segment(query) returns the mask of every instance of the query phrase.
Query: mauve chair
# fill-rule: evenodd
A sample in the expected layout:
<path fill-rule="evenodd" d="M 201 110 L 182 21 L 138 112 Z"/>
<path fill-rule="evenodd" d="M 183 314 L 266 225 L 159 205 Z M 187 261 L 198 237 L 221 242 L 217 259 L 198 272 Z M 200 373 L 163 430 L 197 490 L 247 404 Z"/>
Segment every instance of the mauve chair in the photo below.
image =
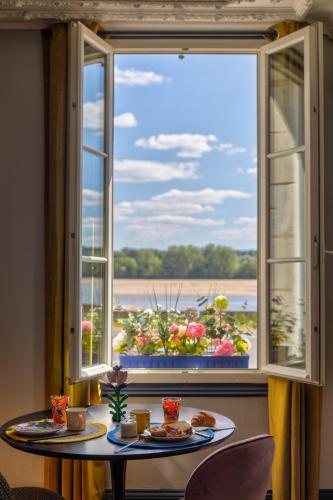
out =
<path fill-rule="evenodd" d="M 63 497 L 49 490 L 43 488 L 35 487 L 28 487 L 10 488 L 9 484 L 0 472 L 0 500 L 64 500 Z"/>
<path fill-rule="evenodd" d="M 261 435 L 248 439 L 230 444 L 210 454 L 193 472 L 188 482 L 185 493 L 185 500 L 264 500 L 268 489 L 274 450 L 274 442 L 272 436 L 266 435 Z"/>

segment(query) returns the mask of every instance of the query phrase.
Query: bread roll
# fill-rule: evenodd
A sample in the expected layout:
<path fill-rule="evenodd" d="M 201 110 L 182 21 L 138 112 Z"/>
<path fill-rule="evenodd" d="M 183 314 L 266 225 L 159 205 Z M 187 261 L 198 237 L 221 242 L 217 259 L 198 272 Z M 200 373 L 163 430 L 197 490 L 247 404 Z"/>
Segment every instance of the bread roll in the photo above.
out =
<path fill-rule="evenodd" d="M 216 422 L 215 417 L 211 414 L 207 412 L 203 411 L 200 411 L 200 412 L 193 416 L 191 421 L 191 425 L 194 427 L 206 426 L 209 427 L 214 427 L 214 426 Z"/>

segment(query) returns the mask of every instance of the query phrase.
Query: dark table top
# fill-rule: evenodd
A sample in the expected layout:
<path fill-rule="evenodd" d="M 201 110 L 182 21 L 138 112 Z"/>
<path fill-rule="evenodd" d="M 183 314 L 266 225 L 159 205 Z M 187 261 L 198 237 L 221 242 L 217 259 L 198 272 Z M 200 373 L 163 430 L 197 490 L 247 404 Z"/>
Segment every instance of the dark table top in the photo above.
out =
<path fill-rule="evenodd" d="M 232 435 L 235 430 L 231 429 L 220 431 L 215 431 L 213 439 L 207 443 L 195 445 L 191 447 L 180 449 L 144 449 L 132 448 L 116 454 L 114 452 L 119 446 L 112 443 L 107 439 L 107 435 L 87 441 L 74 443 L 58 444 L 27 443 L 13 440 L 6 436 L 5 431 L 8 427 L 17 423 L 47 418 L 51 417 L 51 411 L 41 411 L 19 417 L 5 423 L 0 429 L 0 437 L 11 446 L 22 451 L 39 455 L 62 458 L 86 460 L 108 460 L 112 461 L 123 460 L 133 460 L 163 457 L 192 453 L 206 447 L 213 446 L 224 441 Z M 105 424 L 109 430 L 114 427 L 109 412 L 108 404 L 101 404 L 88 408 L 88 419 L 97 421 Z M 141 408 L 147 408 L 151 410 L 151 422 L 159 422 L 163 421 L 163 417 L 161 405 L 153 404 L 131 404 L 128 409 Z M 201 409 L 186 407 L 181 407 L 180 420 L 190 421 L 193 415 Z M 222 420 L 233 426 L 234 424 L 231 420 L 226 417 L 213 412 L 209 412 L 215 416 L 216 420 Z"/>

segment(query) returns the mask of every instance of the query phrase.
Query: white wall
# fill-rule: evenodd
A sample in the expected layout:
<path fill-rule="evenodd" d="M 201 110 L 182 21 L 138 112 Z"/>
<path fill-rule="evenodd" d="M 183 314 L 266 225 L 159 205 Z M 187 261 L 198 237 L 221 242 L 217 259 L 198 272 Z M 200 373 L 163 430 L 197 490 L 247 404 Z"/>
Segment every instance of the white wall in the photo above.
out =
<path fill-rule="evenodd" d="M 44 163 L 43 148 L 44 140 L 43 107 L 42 44 L 40 31 L 0 31 L 0 62 L 1 66 L 0 89 L 0 183 L 1 187 L 0 204 L 1 222 L 0 269 L 0 424 L 16 415 L 43 409 L 44 375 L 44 213 Z M 14 450 L 1 441 L 0 446 L 0 470 L 13 485 L 42 484 L 42 459 Z"/>
<path fill-rule="evenodd" d="M 43 216 L 44 176 L 43 146 L 44 142 L 43 107 L 42 43 L 40 33 L 29 31 L 0 31 L 0 55 L 1 67 L 0 90 L 0 182 L 1 188 L 0 205 L 2 238 L 0 244 L 0 313 L 1 317 L 0 350 L 0 424 L 15 416 L 43 408 L 44 376 L 44 311 L 43 242 L 44 220 Z M 199 453 L 182 457 L 129 463 L 127 483 L 128 488 L 182 488 L 191 472 L 205 453 Z M 230 398 L 185 398 L 184 404 L 211 409 L 227 415 L 236 421 L 238 428 L 232 439 L 239 439 L 267 431 L 267 400 L 263 398 Z M 0 469 L 14 485 L 42 484 L 43 459 L 14 450 L 1 441 L 0 446 Z M 333 400 L 333 364 L 329 361 L 333 354 L 333 343 L 329 342 L 327 348 L 327 385 L 324 390 L 324 409 L 321 466 L 321 488 L 333 488 L 333 478 L 331 472 Z M 157 402 L 158 398 L 147 398 L 147 402 Z M 330 269 L 333 274 L 333 262 Z"/>

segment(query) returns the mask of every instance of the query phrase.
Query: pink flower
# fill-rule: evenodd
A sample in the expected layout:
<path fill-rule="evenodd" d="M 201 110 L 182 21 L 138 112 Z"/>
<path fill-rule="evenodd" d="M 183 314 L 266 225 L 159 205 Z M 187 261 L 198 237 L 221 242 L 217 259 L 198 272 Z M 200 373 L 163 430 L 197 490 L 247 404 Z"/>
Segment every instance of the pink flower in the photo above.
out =
<path fill-rule="evenodd" d="M 96 330 L 91 321 L 82 321 L 81 327 L 82 329 L 82 331 L 91 331 L 95 332 Z"/>
<path fill-rule="evenodd" d="M 119 386 L 125 383 L 127 379 L 127 371 L 123 371 L 118 367 L 114 367 L 112 371 L 107 372 L 106 375 L 107 379 L 110 384 Z"/>
<path fill-rule="evenodd" d="M 150 341 L 150 337 L 138 336 L 137 335 L 136 340 L 137 345 L 142 346 L 149 342 Z"/>
<path fill-rule="evenodd" d="M 206 331 L 206 330 L 205 326 L 199 323 L 190 323 L 187 328 L 186 333 L 188 337 L 195 338 L 201 337 L 205 335 Z"/>
<path fill-rule="evenodd" d="M 175 334 L 171 336 L 170 339 L 173 342 L 177 344 L 180 344 L 181 342 L 181 340 L 177 334 Z"/>
<path fill-rule="evenodd" d="M 187 328 L 185 325 L 180 325 L 178 331 L 178 335 L 180 338 L 186 336 Z"/>
<path fill-rule="evenodd" d="M 216 349 L 213 354 L 217 356 L 231 356 L 234 354 L 236 350 L 233 344 L 233 343 L 228 340 L 224 340 Z"/>
<path fill-rule="evenodd" d="M 179 328 L 178 325 L 177 325 L 173 323 L 174 324 L 169 325 L 168 329 L 170 333 L 176 334 L 179 332 Z"/>

